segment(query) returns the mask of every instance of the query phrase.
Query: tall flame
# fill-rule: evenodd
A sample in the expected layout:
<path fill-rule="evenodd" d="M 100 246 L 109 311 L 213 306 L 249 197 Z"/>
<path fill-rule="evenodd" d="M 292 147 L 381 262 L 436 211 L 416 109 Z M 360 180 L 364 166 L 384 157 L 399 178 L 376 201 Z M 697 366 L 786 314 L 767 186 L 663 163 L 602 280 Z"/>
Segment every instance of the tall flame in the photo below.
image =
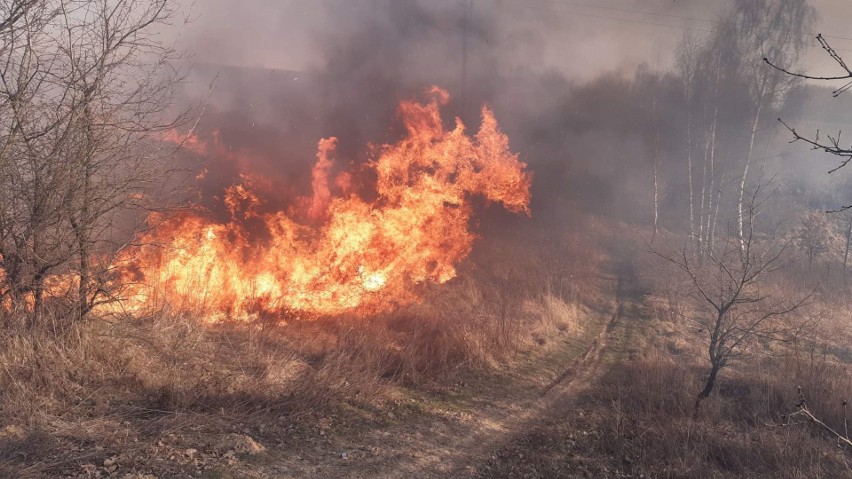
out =
<path fill-rule="evenodd" d="M 143 246 L 125 252 L 126 276 L 134 280 L 126 306 L 140 308 L 167 303 L 173 308 L 206 311 L 211 318 L 248 318 L 261 314 L 298 314 L 306 317 L 351 312 L 367 314 L 390 310 L 398 305 L 417 301 L 419 285 L 444 283 L 456 276 L 456 265 L 470 253 L 475 237 L 469 228 L 472 211 L 470 199 L 478 195 L 492 202 L 499 202 L 512 212 L 529 214 L 531 176 L 509 147 L 508 138 L 500 131 L 491 109 L 482 108 L 482 124 L 476 136 L 470 137 L 459 119 L 452 130 L 445 130 L 439 108 L 450 99 L 445 91 L 434 88 L 428 103 L 402 102 L 400 111 L 407 133 L 398 143 L 380 146 L 367 168 L 375 171 L 377 199 L 370 203 L 348 192 L 349 174 L 340 174 L 334 182 L 338 196 L 333 196 L 329 180 L 337 139 L 322 139 L 312 177 L 313 196 L 300 203 L 302 211 L 258 213 L 263 201 L 252 192 L 250 183 L 230 186 L 224 198 L 232 216 L 229 222 L 215 223 L 199 213 L 185 213 L 168 219 L 152 215 L 150 223 L 159 225 L 139 240 Z"/>

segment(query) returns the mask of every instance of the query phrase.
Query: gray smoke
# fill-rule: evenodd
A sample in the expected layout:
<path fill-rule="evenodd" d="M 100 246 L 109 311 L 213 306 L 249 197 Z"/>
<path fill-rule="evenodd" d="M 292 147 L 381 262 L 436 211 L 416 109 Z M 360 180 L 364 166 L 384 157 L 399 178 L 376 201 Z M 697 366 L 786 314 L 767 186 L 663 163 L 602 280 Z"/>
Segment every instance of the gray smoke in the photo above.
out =
<path fill-rule="evenodd" d="M 250 0 L 238 9 L 228 0 L 208 0 L 198 12 L 199 19 L 185 28 L 185 44 L 198 54 L 189 96 L 199 98 L 212 77 L 218 76 L 209 111 L 200 127 L 203 136 L 218 130 L 222 145 L 246 158 L 241 165 L 228 158 L 208 158 L 208 175 L 202 188 L 212 197 L 238 179 L 243 167 L 267 179 L 271 207 L 285 207 L 295 196 L 306 193 L 317 140 L 330 135 L 340 138 L 339 168 L 356 168 L 370 157 L 369 144 L 393 141 L 400 133 L 395 110 L 400 100 L 416 98 L 432 84 L 446 88 L 454 98 L 446 113 L 448 122 L 458 115 L 472 131 L 477 128 L 479 107 L 491 105 L 513 145 L 534 172 L 533 213 L 548 220 L 572 207 L 629 221 L 644 221 L 649 213 L 653 155 L 661 163 L 662 205 L 672 224 L 683 218 L 685 163 L 682 159 L 684 131 L 680 87 L 672 74 L 673 52 L 688 28 L 700 37 L 709 34 L 727 3 L 678 0 L 584 2 L 500 0 L 327 0 L 312 2 L 289 0 Z M 788 188 L 801 189 L 825 181 L 822 168 L 803 166 L 804 150 L 786 147 L 782 139 L 761 146 L 761 155 L 781 159 L 761 162 L 766 174 L 790 172 Z M 836 33 L 850 14 L 840 0 L 812 1 L 824 20 L 820 27 Z M 735 125 L 746 114 L 735 92 L 723 99 L 727 125 Z M 791 102 L 783 113 L 817 119 L 823 110 L 810 101 Z M 808 54 L 808 68 L 831 68 L 817 50 Z M 732 150 L 744 138 L 735 131 L 727 131 Z M 837 39 L 838 48 L 852 48 L 852 41 Z M 369 192 L 369 178 L 360 188 Z"/>

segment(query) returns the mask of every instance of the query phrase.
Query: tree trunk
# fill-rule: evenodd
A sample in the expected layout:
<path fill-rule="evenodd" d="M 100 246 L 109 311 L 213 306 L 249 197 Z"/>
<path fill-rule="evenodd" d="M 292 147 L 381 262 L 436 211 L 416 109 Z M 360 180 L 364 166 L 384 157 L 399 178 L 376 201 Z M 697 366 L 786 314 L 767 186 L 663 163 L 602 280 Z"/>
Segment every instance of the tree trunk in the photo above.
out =
<path fill-rule="evenodd" d="M 724 185 L 724 175 L 721 175 L 718 189 L 716 199 L 715 210 L 713 214 L 713 218 L 711 227 L 710 231 L 709 250 L 713 248 L 715 242 L 715 238 L 716 228 L 718 223 L 719 209 L 720 201 L 721 203 L 722 192 Z"/>
<path fill-rule="evenodd" d="M 40 273 L 35 275 L 32 286 L 33 302 L 32 319 L 33 325 L 41 325 L 42 321 L 42 316 L 44 312 L 44 275 Z"/>
<path fill-rule="evenodd" d="M 704 387 L 702 391 L 697 395 L 694 408 L 696 414 L 700 409 L 701 402 L 708 397 L 712 392 L 714 388 L 718 373 L 721 368 L 718 364 L 713 364 L 707 379 Z"/>
<path fill-rule="evenodd" d="M 706 217 L 706 228 L 703 228 L 705 237 L 704 242 L 705 248 L 711 248 L 711 219 L 713 211 L 713 198 L 715 183 L 715 161 L 716 139 L 716 134 L 718 118 L 718 104 L 714 109 L 714 116 L 713 123 L 711 127 L 711 132 L 709 145 L 708 160 L 709 164 L 704 167 L 709 170 L 707 174 L 709 175 L 709 187 L 707 192 L 708 202 Z M 705 201 L 702 197 L 702 203 Z"/>
<path fill-rule="evenodd" d="M 659 218 L 658 209 L 658 168 L 657 159 L 655 156 L 654 161 L 653 169 L 654 177 L 654 192 L 653 221 L 653 233 L 651 243 L 654 241 L 658 232 L 658 216 Z"/>
<path fill-rule="evenodd" d="M 462 5 L 463 10 L 462 17 L 462 48 L 461 69 L 460 92 L 460 106 L 463 118 L 466 105 L 466 90 L 468 63 L 468 30 L 469 18 L 473 5 L 473 0 L 465 0 Z"/>
<path fill-rule="evenodd" d="M 689 97 L 689 93 L 687 90 L 687 146 L 688 176 L 689 198 L 689 214 L 690 240 L 695 241 L 694 205 L 693 167 L 692 156 L 692 130 L 691 126 L 692 122 L 692 115 Z"/>
<path fill-rule="evenodd" d="M 90 270 L 90 261 L 88 249 L 88 244 L 85 244 L 81 239 L 80 259 L 79 296 L 79 309 L 80 307 L 79 319 L 83 319 L 90 309 L 89 295 L 90 297 L 89 284 L 91 275 Z"/>
<path fill-rule="evenodd" d="M 82 181 L 80 194 L 79 215 L 76 226 L 72 223 L 76 237 L 79 257 L 79 268 L 78 301 L 79 314 L 78 319 L 83 320 L 90 310 L 91 258 L 91 238 L 92 220 L 90 212 L 92 193 L 94 151 L 96 147 L 96 136 L 94 131 L 95 119 L 90 107 L 90 100 L 88 96 L 88 92 L 94 91 L 94 87 L 88 87 L 86 91 L 84 110 L 85 146 L 81 159 Z"/>
<path fill-rule="evenodd" d="M 843 273 L 844 281 L 846 283 L 848 258 L 850 249 L 850 240 L 852 240 L 852 215 L 850 215 L 846 231 L 845 240 L 845 248 L 843 260 Z"/>
<path fill-rule="evenodd" d="M 762 97 L 759 101 L 752 124 L 749 146 L 747 152 L 745 165 L 739 186 L 738 209 L 737 226 L 738 224 L 738 239 L 740 240 L 741 250 L 743 253 L 745 249 L 743 211 L 744 191 L 753 152 L 755 139 L 762 109 Z"/>
<path fill-rule="evenodd" d="M 656 115 L 656 99 L 654 99 L 652 108 L 655 124 L 655 133 L 653 151 L 653 233 L 651 243 L 655 240 L 658 232 L 658 226 L 659 210 L 658 206 L 659 202 L 658 167 L 658 146 L 660 133 Z"/>
<path fill-rule="evenodd" d="M 721 68 L 721 51 L 717 58 L 717 65 L 714 83 L 714 108 L 709 145 L 709 187 L 707 191 L 707 201 L 708 201 L 705 233 L 705 247 L 707 250 L 712 249 L 713 235 L 711 228 L 711 223 L 713 221 L 713 199 L 715 184 L 715 165 L 716 135 L 718 123 L 719 102 L 718 101 L 718 87 Z"/>

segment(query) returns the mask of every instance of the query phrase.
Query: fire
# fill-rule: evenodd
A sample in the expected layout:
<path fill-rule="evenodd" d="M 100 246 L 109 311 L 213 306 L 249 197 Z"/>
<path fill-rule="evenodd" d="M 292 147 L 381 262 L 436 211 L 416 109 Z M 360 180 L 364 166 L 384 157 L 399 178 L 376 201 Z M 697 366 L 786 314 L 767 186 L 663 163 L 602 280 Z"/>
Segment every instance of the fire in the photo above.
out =
<path fill-rule="evenodd" d="M 450 99 L 445 91 L 435 88 L 427 102 L 403 102 L 399 109 L 406 133 L 398 143 L 379 146 L 367 168 L 375 173 L 377 200 L 368 202 L 348 190 L 353 173 L 343 173 L 331 179 L 337 140 L 330 138 L 319 141 L 317 160 L 312 172 L 313 195 L 289 211 L 263 212 L 264 201 L 252 189 L 251 180 L 229 187 L 223 199 L 230 213 L 230 221 L 215 223 L 200 212 L 190 212 L 167 218 L 152 214 L 148 222 L 156 226 L 136 242 L 143 245 L 124 252 L 123 273 L 130 286 L 124 306 L 139 309 L 167 304 L 172 308 L 204 312 L 212 319 L 248 319 L 260 314 L 310 317 L 351 312 L 368 314 L 391 310 L 401 304 L 416 302 L 421 285 L 445 283 L 456 276 L 456 265 L 470 254 L 475 238 L 469 227 L 472 214 L 471 197 L 478 196 L 501 204 L 510 211 L 529 214 L 531 176 L 510 148 L 508 138 L 500 131 L 492 111 L 483 107 L 481 128 L 470 137 L 459 119 L 452 130 L 445 129 L 439 110 Z M 192 144 L 197 151 L 209 151 L 195 139 Z"/>

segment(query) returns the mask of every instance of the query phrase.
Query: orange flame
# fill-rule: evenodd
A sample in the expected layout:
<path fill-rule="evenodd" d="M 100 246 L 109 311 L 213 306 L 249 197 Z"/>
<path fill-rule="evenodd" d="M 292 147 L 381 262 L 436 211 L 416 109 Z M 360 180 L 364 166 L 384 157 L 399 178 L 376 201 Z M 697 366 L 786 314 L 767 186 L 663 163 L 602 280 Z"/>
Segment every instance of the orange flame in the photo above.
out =
<path fill-rule="evenodd" d="M 321 139 L 318 146 L 317 161 L 312 171 L 312 180 L 313 196 L 310 204 L 308 213 L 309 217 L 316 220 L 323 219 L 327 211 L 331 198 L 331 193 L 328 183 L 328 177 L 333 164 L 329 156 L 335 150 L 337 142 L 336 138 Z"/>
<path fill-rule="evenodd" d="M 456 276 L 456 265 L 470 253 L 475 237 L 468 227 L 472 213 L 470 199 L 477 194 L 514 212 L 529 214 L 531 176 L 509 147 L 508 138 L 500 131 L 492 111 L 483 107 L 481 128 L 475 137 L 468 136 L 457 118 L 454 130 L 445 130 L 439 108 L 449 100 L 446 92 L 435 88 L 428 103 L 403 102 L 399 109 L 408 134 L 398 143 L 380 146 L 368 167 L 376 172 L 378 200 L 371 203 L 347 192 L 351 175 L 339 174 L 333 183 L 347 196 L 334 197 L 328 183 L 336 139 L 321 139 L 312 176 L 313 196 L 302 203 L 301 215 L 314 221 L 309 225 L 297 222 L 293 212 L 258 213 L 261 201 L 246 183 L 229 187 L 225 198 L 232 220 L 216 224 L 198 213 L 186 213 L 167 219 L 153 215 L 148 222 L 160 224 L 138 241 L 144 245 L 125 252 L 124 279 L 134 284 L 124 305 L 139 309 L 167 304 L 173 308 L 205 312 L 212 320 L 224 318 L 247 319 L 262 314 L 296 314 L 306 317 L 353 312 L 367 314 L 390 310 L 401 304 L 416 302 L 420 285 L 444 283 Z"/>

